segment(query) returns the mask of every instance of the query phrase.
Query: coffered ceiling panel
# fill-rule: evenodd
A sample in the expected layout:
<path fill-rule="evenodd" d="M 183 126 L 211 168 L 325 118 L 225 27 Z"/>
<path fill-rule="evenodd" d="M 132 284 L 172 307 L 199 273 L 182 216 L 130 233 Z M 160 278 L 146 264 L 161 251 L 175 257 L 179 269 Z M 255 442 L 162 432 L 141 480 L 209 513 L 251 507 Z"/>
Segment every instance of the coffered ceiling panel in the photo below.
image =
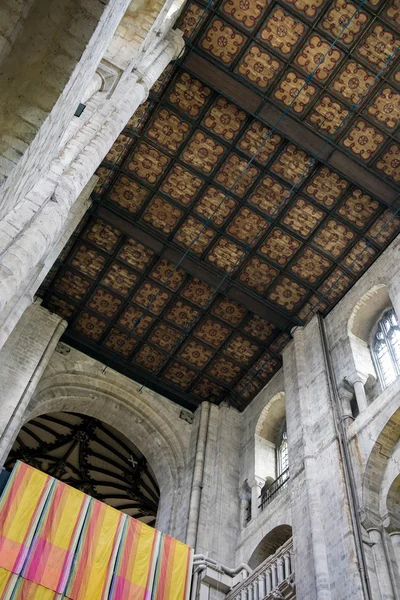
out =
<path fill-rule="evenodd" d="M 191 1 L 186 4 L 177 25 L 184 31 L 186 49 L 154 86 L 147 101 L 134 114 L 97 171 L 99 180 L 93 195 L 93 206 L 56 263 L 40 292 L 47 307 L 69 320 L 65 340 L 147 386 L 192 409 L 205 399 L 218 403 L 225 400 L 242 410 L 281 366 L 281 351 L 290 339 L 291 327 L 305 323 L 317 312 L 326 315 L 400 230 L 400 219 L 397 215 L 400 174 L 399 112 L 400 108 L 399 43 L 400 9 L 397 0 L 382 2 L 315 1 L 217 0 L 210 4 Z"/>

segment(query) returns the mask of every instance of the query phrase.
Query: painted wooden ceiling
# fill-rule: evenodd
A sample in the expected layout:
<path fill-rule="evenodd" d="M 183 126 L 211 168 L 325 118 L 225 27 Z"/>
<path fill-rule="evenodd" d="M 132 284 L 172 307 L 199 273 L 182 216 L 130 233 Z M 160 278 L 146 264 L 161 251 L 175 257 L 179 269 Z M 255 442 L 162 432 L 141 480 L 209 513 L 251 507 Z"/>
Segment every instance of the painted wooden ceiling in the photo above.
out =
<path fill-rule="evenodd" d="M 159 489 L 153 473 L 145 458 L 131 441 L 110 426 L 89 416 L 75 413 L 58 412 L 41 415 L 27 422 L 21 429 L 15 441 L 5 464 L 6 469 L 11 470 L 18 459 L 90 495 L 154 527 L 159 501 Z"/>
<path fill-rule="evenodd" d="M 148 100 L 133 116 L 98 169 L 99 181 L 93 194 L 93 206 L 53 268 L 41 290 L 45 306 L 66 318 L 70 324 L 63 339 L 138 381 L 193 410 L 203 399 L 218 403 L 225 399 L 241 411 L 281 367 L 281 351 L 290 339 L 290 329 L 308 321 L 317 311 L 326 315 L 400 230 L 400 219 L 397 215 L 400 174 L 399 91 L 400 0 L 359 2 L 307 0 L 218 0 L 207 3 L 188 1 L 177 24 L 184 32 L 186 49 L 152 89 Z"/>

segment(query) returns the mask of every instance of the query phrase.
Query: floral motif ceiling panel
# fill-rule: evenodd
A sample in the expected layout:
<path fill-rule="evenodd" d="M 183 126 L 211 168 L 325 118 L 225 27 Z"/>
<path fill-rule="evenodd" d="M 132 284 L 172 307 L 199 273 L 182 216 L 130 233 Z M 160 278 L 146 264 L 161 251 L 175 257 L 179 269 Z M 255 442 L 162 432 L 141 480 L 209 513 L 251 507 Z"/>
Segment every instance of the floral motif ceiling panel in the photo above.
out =
<path fill-rule="evenodd" d="M 397 0 L 374 1 L 318 0 L 311 4 L 298 0 L 216 0 L 211 3 L 188 1 L 177 23 L 187 43 L 184 50 L 151 90 L 148 100 L 134 114 L 97 171 L 99 179 L 92 196 L 93 205 L 41 288 L 45 306 L 63 316 L 69 323 L 64 340 L 192 410 L 204 399 L 217 403 L 226 400 L 241 411 L 281 367 L 281 352 L 289 340 L 291 328 L 308 322 L 316 312 L 327 314 L 400 230 L 397 202 L 400 178 L 400 66 L 400 13 Z"/>

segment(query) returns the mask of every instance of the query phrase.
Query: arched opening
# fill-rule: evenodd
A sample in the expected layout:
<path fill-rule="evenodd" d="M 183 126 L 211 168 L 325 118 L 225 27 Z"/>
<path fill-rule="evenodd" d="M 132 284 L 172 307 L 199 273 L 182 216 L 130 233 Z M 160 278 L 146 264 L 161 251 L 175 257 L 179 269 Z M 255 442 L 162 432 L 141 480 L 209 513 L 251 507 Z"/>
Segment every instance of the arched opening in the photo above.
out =
<path fill-rule="evenodd" d="M 255 477 L 262 483 L 261 496 L 261 508 L 263 508 L 274 498 L 276 494 L 286 483 L 288 479 L 289 468 L 288 443 L 286 425 L 286 415 L 285 396 L 284 392 L 280 392 L 273 397 L 264 408 L 257 422 L 255 434 Z"/>
<path fill-rule="evenodd" d="M 379 371 L 377 367 L 376 354 L 374 354 L 374 337 L 378 323 L 383 314 L 389 309 L 393 309 L 386 285 L 381 284 L 373 287 L 361 298 L 354 308 L 350 316 L 348 323 L 348 332 L 354 367 L 355 371 L 359 371 L 367 376 L 366 389 L 367 398 L 371 401 L 378 395 L 383 387 L 378 379 Z M 353 416 L 358 415 L 355 403 L 353 409 Z"/>
<path fill-rule="evenodd" d="M 287 542 L 292 536 L 292 528 L 288 525 L 284 524 L 276 527 L 269 532 L 259 543 L 254 550 L 249 559 L 248 563 L 251 568 L 255 569 Z"/>
<path fill-rule="evenodd" d="M 159 501 L 159 488 L 153 472 L 146 459 L 135 444 L 117 430 L 98 419 L 83 414 L 66 412 L 43 414 L 27 422 L 21 429 L 15 441 L 5 465 L 10 471 L 18 459 L 92 496 L 121 511 L 150 525 L 155 525 Z"/>
<path fill-rule="evenodd" d="M 399 589 L 400 583 L 400 477 L 399 472 L 400 450 L 400 409 L 397 409 L 384 426 L 374 444 L 367 463 L 364 478 L 364 501 L 363 512 L 365 516 L 364 525 L 368 532 L 372 544 L 371 549 L 366 552 L 370 555 L 369 559 L 371 584 L 377 589 L 385 589 L 390 590 Z"/>

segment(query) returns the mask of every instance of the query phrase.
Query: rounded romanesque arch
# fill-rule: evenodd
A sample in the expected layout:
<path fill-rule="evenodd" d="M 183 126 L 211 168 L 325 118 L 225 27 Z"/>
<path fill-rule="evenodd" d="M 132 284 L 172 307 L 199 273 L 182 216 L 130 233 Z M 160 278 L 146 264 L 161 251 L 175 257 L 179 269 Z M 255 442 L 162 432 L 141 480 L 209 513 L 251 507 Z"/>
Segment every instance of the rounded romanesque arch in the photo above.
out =
<path fill-rule="evenodd" d="M 155 394 L 146 391 L 142 393 L 118 382 L 100 378 L 94 374 L 81 372 L 61 373 L 42 379 L 23 417 L 21 425 L 40 415 L 62 411 L 83 414 L 102 421 L 116 430 L 133 442 L 147 460 L 160 487 L 160 501 L 156 524 L 157 528 L 183 540 L 185 533 L 184 519 L 178 518 L 177 511 L 182 502 L 178 499 L 186 493 L 183 479 L 185 470 L 185 446 L 179 431 L 167 410 L 157 398 Z"/>
<path fill-rule="evenodd" d="M 286 413 L 285 396 L 284 392 L 279 392 L 270 399 L 262 410 L 257 422 L 255 430 L 255 443 L 254 447 L 255 457 L 255 476 L 264 481 L 272 481 L 277 477 L 276 460 L 277 446 L 280 434 L 285 425 L 286 417 Z"/>
<path fill-rule="evenodd" d="M 399 444 L 400 434 L 400 409 L 397 409 L 389 419 L 376 440 L 367 462 L 364 478 L 363 489 L 363 504 L 365 516 L 365 523 L 367 528 L 380 526 L 385 519 L 390 519 L 390 506 L 393 510 L 393 489 L 398 489 L 392 487 L 397 478 L 399 472 L 397 458 Z"/>
<path fill-rule="evenodd" d="M 258 567 L 262 562 L 272 555 L 288 540 L 292 537 L 292 529 L 290 525 L 286 524 L 282 524 L 274 527 L 265 535 L 262 538 L 257 544 L 252 553 L 248 561 L 249 566 L 254 569 Z"/>

